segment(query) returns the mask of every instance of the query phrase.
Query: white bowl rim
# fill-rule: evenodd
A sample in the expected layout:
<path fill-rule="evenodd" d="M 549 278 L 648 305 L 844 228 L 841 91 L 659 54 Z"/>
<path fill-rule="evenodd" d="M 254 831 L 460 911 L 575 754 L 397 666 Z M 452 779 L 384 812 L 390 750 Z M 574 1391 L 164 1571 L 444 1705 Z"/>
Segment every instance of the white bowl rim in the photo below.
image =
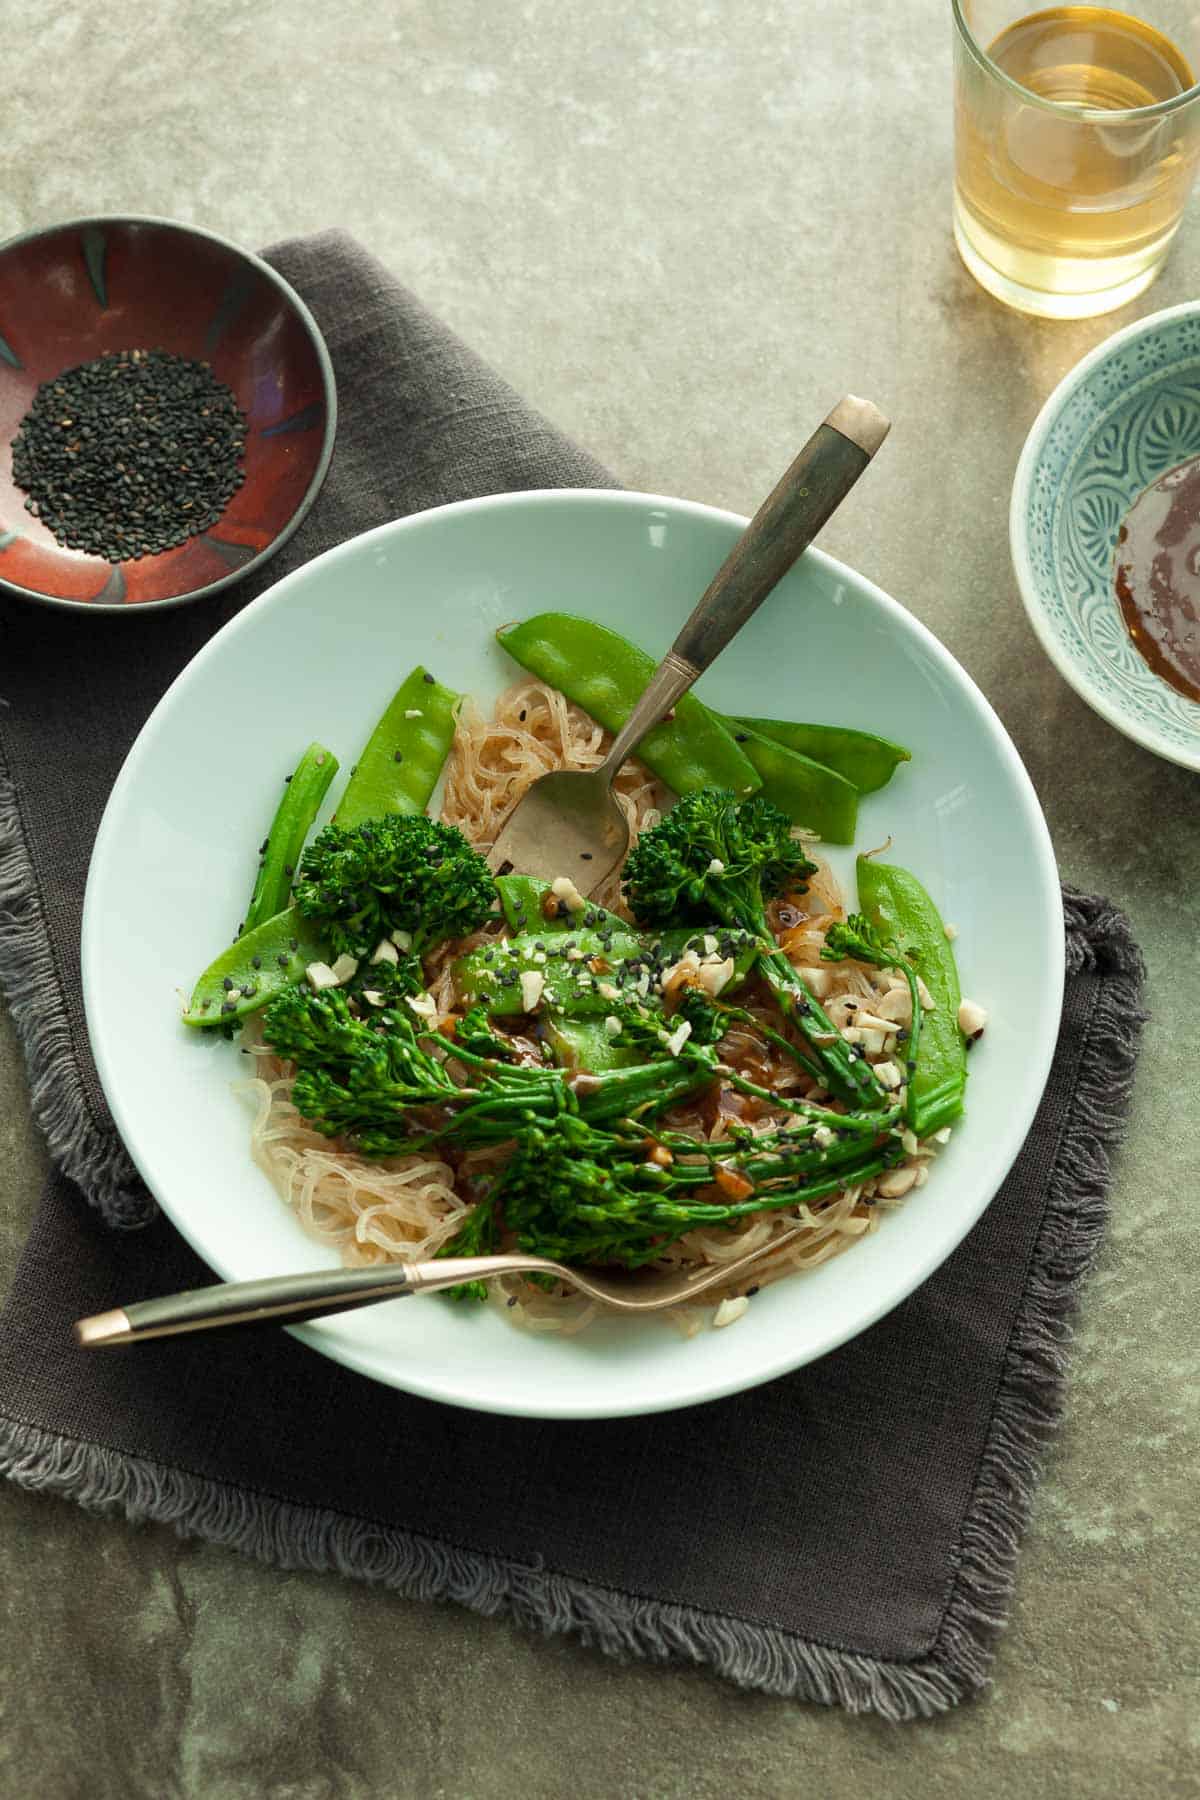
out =
<path fill-rule="evenodd" d="M 1159 756 L 1187 769 L 1200 770 L 1200 732 L 1193 751 L 1184 749 L 1162 735 L 1153 725 L 1134 718 L 1091 685 L 1086 672 L 1071 657 L 1045 614 L 1032 568 L 1026 522 L 1034 468 L 1048 435 L 1064 407 L 1095 368 L 1099 367 L 1116 349 L 1179 318 L 1200 315 L 1200 300 L 1184 302 L 1141 318 L 1112 334 L 1075 364 L 1057 384 L 1040 409 L 1025 440 L 1014 475 L 1009 514 L 1010 550 L 1025 612 L 1044 652 L 1066 681 L 1091 709 L 1126 737 Z"/>
<path fill-rule="evenodd" d="M 1009 1111 L 990 1188 L 962 1210 L 946 1234 L 933 1236 L 927 1254 L 881 1285 L 872 1302 L 845 1325 L 830 1330 L 817 1348 L 798 1357 L 782 1353 L 753 1371 L 679 1386 L 664 1395 L 625 1401 L 617 1393 L 601 1404 L 550 1399 L 543 1405 L 500 1406 L 477 1397 L 455 1379 L 423 1377 L 419 1369 L 400 1372 L 383 1364 L 379 1352 L 327 1334 L 319 1323 L 285 1327 L 294 1337 L 357 1373 L 421 1398 L 505 1416 L 574 1419 L 643 1416 L 718 1400 L 779 1378 L 820 1359 L 870 1328 L 916 1291 L 952 1255 L 995 1198 L 1025 1142 L 1045 1090 L 1058 1037 L 1065 980 L 1065 948 L 1059 876 L 1049 830 L 1029 774 L 998 715 L 973 679 L 927 626 L 871 580 L 835 558 L 810 546 L 804 554 L 830 575 L 856 583 L 886 615 L 900 618 L 934 660 L 946 664 L 974 701 L 980 724 L 1012 779 L 1017 805 L 1029 829 L 1036 881 L 1043 898 L 1042 928 L 1049 955 L 1043 984 L 1049 1028 L 1031 1048 L 1024 1108 Z M 114 783 L 97 832 L 84 895 L 81 950 L 84 1011 L 100 1081 L 124 1145 L 143 1179 L 147 1177 L 126 1126 L 130 1114 L 102 1047 L 91 975 L 99 951 L 96 894 L 107 853 L 107 827 L 120 809 L 122 792 L 151 740 L 150 728 L 171 703 L 176 690 L 256 611 L 319 563 L 333 565 L 381 536 L 418 528 L 430 517 L 541 505 L 636 506 L 674 509 L 680 513 L 744 530 L 748 519 L 729 510 L 672 496 L 615 488 L 544 488 L 481 496 L 417 512 L 349 538 L 280 578 L 213 634 L 168 687 L 139 732 Z M 151 1187 L 175 1229 L 224 1281 L 240 1278 L 201 1249 L 169 1204 Z"/>

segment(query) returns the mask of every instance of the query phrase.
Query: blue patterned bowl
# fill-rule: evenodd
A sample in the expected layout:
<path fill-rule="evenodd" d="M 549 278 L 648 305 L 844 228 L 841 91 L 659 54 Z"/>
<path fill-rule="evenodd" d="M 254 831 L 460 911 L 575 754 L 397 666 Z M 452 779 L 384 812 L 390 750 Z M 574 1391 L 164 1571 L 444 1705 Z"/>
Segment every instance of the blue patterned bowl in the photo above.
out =
<path fill-rule="evenodd" d="M 1169 469 L 1200 453 L 1200 302 L 1190 302 L 1147 317 L 1118 332 L 1081 361 L 1051 394 L 1030 431 L 1015 474 L 1010 517 L 1010 539 L 1016 574 L 1028 616 L 1045 651 L 1068 682 L 1097 713 L 1136 742 L 1182 766 L 1200 770 L 1200 708 L 1154 674 L 1130 641 L 1114 592 L 1114 553 L 1120 523 L 1140 493 Z"/>

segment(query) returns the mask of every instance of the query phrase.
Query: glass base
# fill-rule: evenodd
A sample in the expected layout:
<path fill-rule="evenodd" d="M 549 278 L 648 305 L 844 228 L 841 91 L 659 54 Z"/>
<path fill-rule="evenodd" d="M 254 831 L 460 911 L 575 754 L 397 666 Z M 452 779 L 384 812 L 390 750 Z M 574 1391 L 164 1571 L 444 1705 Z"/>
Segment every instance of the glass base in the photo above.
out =
<path fill-rule="evenodd" d="M 1162 266 L 1173 232 L 1156 243 L 1139 257 L 1114 259 L 1113 273 L 1119 276 L 1111 285 L 1071 292 L 1070 284 L 1085 274 L 1098 274 L 1094 263 L 1085 265 L 1081 259 L 1061 259 L 1062 288 L 1054 289 L 1028 286 L 1002 273 L 977 247 L 972 237 L 973 226 L 956 194 L 954 212 L 954 237 L 961 259 L 975 280 L 991 295 L 1013 309 L 1036 316 L 1065 320 L 1099 316 L 1125 305 L 1151 285 Z M 1049 273 L 1057 267 L 1051 259 L 1045 259 Z"/>

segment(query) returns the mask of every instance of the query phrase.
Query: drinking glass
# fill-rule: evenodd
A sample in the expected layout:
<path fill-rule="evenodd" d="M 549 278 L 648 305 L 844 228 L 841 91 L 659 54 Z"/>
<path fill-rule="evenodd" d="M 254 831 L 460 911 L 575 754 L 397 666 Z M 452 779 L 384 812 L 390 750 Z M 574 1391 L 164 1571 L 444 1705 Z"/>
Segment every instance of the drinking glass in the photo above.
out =
<path fill-rule="evenodd" d="M 1014 308 L 1047 317 L 1072 318 L 1104 313 L 1132 299 L 1154 280 L 1177 229 L 1200 156 L 1200 8 L 1195 0 L 1155 0 L 1121 9 L 1091 5 L 1055 6 L 1040 11 L 1004 0 L 952 0 L 955 29 L 955 238 L 964 263 L 985 289 Z"/>

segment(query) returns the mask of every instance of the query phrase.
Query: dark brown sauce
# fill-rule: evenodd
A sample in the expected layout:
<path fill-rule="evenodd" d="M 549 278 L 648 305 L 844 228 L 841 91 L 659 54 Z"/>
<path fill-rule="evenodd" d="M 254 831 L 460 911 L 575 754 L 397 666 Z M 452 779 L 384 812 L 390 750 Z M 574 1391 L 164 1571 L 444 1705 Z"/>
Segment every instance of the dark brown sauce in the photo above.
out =
<path fill-rule="evenodd" d="M 1193 701 L 1200 701 L 1200 460 L 1198 456 L 1171 470 L 1140 495 L 1119 530 L 1115 574 L 1116 594 L 1133 644 L 1156 675 Z"/>

